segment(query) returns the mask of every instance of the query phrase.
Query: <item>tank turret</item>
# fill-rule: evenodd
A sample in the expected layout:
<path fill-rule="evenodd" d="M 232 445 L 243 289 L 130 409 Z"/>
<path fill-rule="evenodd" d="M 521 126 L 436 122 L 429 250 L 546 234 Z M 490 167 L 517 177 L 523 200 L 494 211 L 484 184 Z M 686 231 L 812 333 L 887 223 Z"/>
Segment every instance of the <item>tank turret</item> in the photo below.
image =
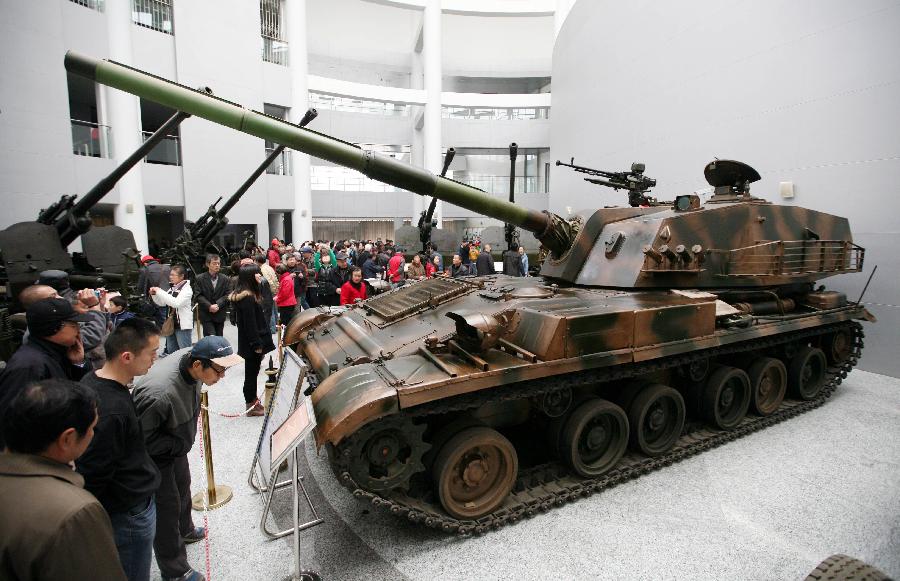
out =
<path fill-rule="evenodd" d="M 853 243 L 846 219 L 798 207 L 777 206 L 751 196 L 748 188 L 760 175 L 745 164 L 727 160 L 710 162 L 704 172 L 715 193 L 705 206 L 691 193 L 666 204 L 645 196 L 652 180 L 637 163 L 630 172 L 591 173 L 632 193 L 629 207 L 589 209 L 566 218 L 521 207 L 454 181 L 123 66 L 68 53 L 65 64 L 71 72 L 361 172 L 374 179 L 478 212 L 532 233 L 549 252 L 538 276 L 433 277 L 344 307 L 305 309 L 291 320 L 283 338 L 309 367 L 308 384 L 317 420 L 315 443 L 327 450 L 334 474 L 358 496 L 401 516 L 448 532 L 479 533 L 510 523 L 665 466 L 822 405 L 857 362 L 864 342 L 861 320 L 874 320 L 860 303 L 812 284 L 826 276 L 862 269 L 864 251 Z"/>

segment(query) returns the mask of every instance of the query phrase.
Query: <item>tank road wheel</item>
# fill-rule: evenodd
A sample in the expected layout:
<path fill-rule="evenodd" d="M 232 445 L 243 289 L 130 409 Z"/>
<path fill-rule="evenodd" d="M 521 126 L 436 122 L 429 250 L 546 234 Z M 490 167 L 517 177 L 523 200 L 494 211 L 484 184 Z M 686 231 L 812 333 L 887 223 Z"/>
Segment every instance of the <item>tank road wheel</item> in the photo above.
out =
<path fill-rule="evenodd" d="M 823 336 L 821 340 L 821 347 L 825 354 L 830 364 L 839 364 L 844 362 L 851 356 L 853 344 L 852 332 L 848 329 L 841 329 Z"/>
<path fill-rule="evenodd" d="M 438 496 L 444 508 L 451 516 L 462 519 L 477 519 L 492 512 L 502 504 L 512 489 L 518 469 L 518 460 L 516 452 L 509 440 L 495 430 L 485 427 L 471 427 L 458 433 L 445 443 L 438 453 L 433 470 Z"/>
<path fill-rule="evenodd" d="M 712 372 L 703 390 L 701 397 L 701 414 L 705 420 L 718 429 L 727 430 L 735 428 L 745 417 L 751 398 L 750 380 L 744 371 L 735 367 L 721 366 Z"/>
<path fill-rule="evenodd" d="M 352 436 L 346 445 L 342 447 L 342 454 L 349 456 L 349 473 L 361 488 L 374 492 L 383 492 L 398 488 L 407 489 L 412 475 L 423 470 L 422 455 L 431 447 L 421 438 L 425 430 L 425 425 L 417 425 L 407 418 L 391 418 L 365 426 Z"/>
<path fill-rule="evenodd" d="M 747 372 L 750 382 L 751 399 L 750 404 L 754 412 L 762 416 L 768 416 L 777 410 L 785 396 L 787 381 L 787 371 L 784 365 L 779 359 L 764 357 L 753 362 Z"/>
<path fill-rule="evenodd" d="M 588 478 L 600 476 L 612 468 L 623 457 L 628 441 L 628 418 L 620 407 L 608 401 L 595 398 L 582 403 L 570 416 L 565 426 L 560 447 L 560 455 L 578 475 Z"/>
<path fill-rule="evenodd" d="M 802 400 L 813 400 L 819 393 L 826 382 L 826 357 L 821 349 L 806 346 L 802 348 L 791 358 L 787 367 L 788 371 L 788 388 L 791 396 Z"/>
<path fill-rule="evenodd" d="M 807 581 L 890 581 L 889 577 L 880 570 L 860 560 L 841 554 L 835 554 L 822 561 L 804 580 Z"/>
<path fill-rule="evenodd" d="M 670 387 L 657 384 L 652 384 L 644 387 L 634 398 L 629 407 L 628 416 L 631 448 L 652 457 L 662 455 L 672 447 L 681 435 L 686 415 L 684 401 L 680 393 Z"/>

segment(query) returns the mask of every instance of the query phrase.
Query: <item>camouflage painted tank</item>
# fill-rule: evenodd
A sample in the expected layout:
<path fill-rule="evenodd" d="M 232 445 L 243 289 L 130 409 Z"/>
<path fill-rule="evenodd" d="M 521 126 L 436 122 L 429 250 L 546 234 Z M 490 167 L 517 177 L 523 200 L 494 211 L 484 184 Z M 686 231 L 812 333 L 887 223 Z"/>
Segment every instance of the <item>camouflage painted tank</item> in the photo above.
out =
<path fill-rule="evenodd" d="M 69 53 L 68 70 L 219 123 L 358 170 L 375 179 L 480 212 L 534 233 L 548 253 L 538 277 L 437 278 L 412 284 L 350 307 L 306 310 L 291 320 L 284 337 L 308 363 L 317 419 L 316 444 L 327 449 L 336 476 L 356 494 L 414 521 L 464 534 L 487 530 L 622 482 L 821 405 L 856 363 L 862 347 L 861 319 L 873 319 L 863 307 L 815 284 L 823 277 L 862 270 L 864 250 L 853 243 L 848 220 L 814 210 L 774 205 L 750 195 L 748 186 L 760 176 L 746 164 L 723 160 L 710 163 L 704 171 L 716 194 L 704 205 L 694 195 L 678 196 L 673 203 L 580 211 L 568 219 L 515 206 L 474 189 L 326 136 L 112 63 L 97 61 Z"/>

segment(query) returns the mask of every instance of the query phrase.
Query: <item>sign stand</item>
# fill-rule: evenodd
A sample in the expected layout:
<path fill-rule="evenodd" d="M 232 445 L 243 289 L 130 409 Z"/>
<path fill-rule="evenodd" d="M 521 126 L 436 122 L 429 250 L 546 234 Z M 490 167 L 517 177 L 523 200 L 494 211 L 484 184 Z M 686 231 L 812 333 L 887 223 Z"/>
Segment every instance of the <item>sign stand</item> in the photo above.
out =
<path fill-rule="evenodd" d="M 317 573 L 300 569 L 299 533 L 325 521 L 320 518 L 304 485 L 299 470 L 301 447 L 306 437 L 317 424 L 311 399 L 301 394 L 307 368 L 293 350 L 285 349 L 270 407 L 267 411 L 248 478 L 249 485 L 263 495 L 264 503 L 259 528 L 268 539 L 275 539 L 294 534 L 295 572 L 294 579 L 318 581 L 319 577 Z M 292 490 L 293 527 L 274 532 L 267 527 L 273 499 L 275 492 L 288 487 Z M 312 514 L 312 520 L 300 524 L 300 501 L 301 493 Z M 285 481 L 277 482 L 283 463 L 290 464 L 290 477 Z"/>

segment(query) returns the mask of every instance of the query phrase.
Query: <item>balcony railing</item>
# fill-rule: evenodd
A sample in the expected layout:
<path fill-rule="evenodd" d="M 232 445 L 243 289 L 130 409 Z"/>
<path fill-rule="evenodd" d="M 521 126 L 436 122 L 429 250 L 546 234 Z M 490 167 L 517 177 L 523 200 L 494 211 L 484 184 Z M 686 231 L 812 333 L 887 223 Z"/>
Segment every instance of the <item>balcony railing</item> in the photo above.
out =
<path fill-rule="evenodd" d="M 516 108 L 495 108 L 473 107 L 442 107 L 442 117 L 452 119 L 503 120 L 522 120 L 549 119 L 550 107 Z"/>
<path fill-rule="evenodd" d="M 453 177 L 458 181 L 472 186 L 492 194 L 509 194 L 509 176 L 490 176 L 476 175 L 478 176 L 457 177 Z M 543 181 L 536 176 L 517 176 L 515 179 L 515 193 L 544 193 L 542 190 Z"/>
<path fill-rule="evenodd" d="M 282 175 L 287 176 L 292 175 L 291 154 L 291 150 L 284 150 L 269 166 L 266 170 L 266 174 L 277 175 Z M 270 155 L 275 149 L 266 147 L 266 156 Z"/>
<path fill-rule="evenodd" d="M 264 35 L 261 36 L 262 42 L 262 57 L 263 61 L 284 66 L 288 66 L 288 44 L 286 41 Z"/>
<path fill-rule="evenodd" d="M 100 12 L 104 12 L 104 0 L 69 0 L 74 3 Z"/>
<path fill-rule="evenodd" d="M 172 35 L 174 33 L 172 11 L 172 0 L 133 0 L 133 22 L 141 26 Z"/>
<path fill-rule="evenodd" d="M 389 116 L 410 116 L 410 106 L 406 104 L 399 104 L 390 102 L 366 100 L 344 97 L 340 97 L 311 92 L 309 92 L 309 104 L 313 107 L 337 111 L 384 115 Z"/>
<path fill-rule="evenodd" d="M 145 162 L 156 164 L 181 166 L 180 153 L 180 140 L 178 136 L 174 135 L 167 135 L 158 143 L 151 150 L 145 158 Z M 144 141 L 153 134 L 143 130 L 142 135 Z"/>
<path fill-rule="evenodd" d="M 93 122 L 71 119 L 71 123 L 73 147 L 73 153 L 77 155 L 96 157 L 111 157 L 110 136 L 110 127 Z"/>

